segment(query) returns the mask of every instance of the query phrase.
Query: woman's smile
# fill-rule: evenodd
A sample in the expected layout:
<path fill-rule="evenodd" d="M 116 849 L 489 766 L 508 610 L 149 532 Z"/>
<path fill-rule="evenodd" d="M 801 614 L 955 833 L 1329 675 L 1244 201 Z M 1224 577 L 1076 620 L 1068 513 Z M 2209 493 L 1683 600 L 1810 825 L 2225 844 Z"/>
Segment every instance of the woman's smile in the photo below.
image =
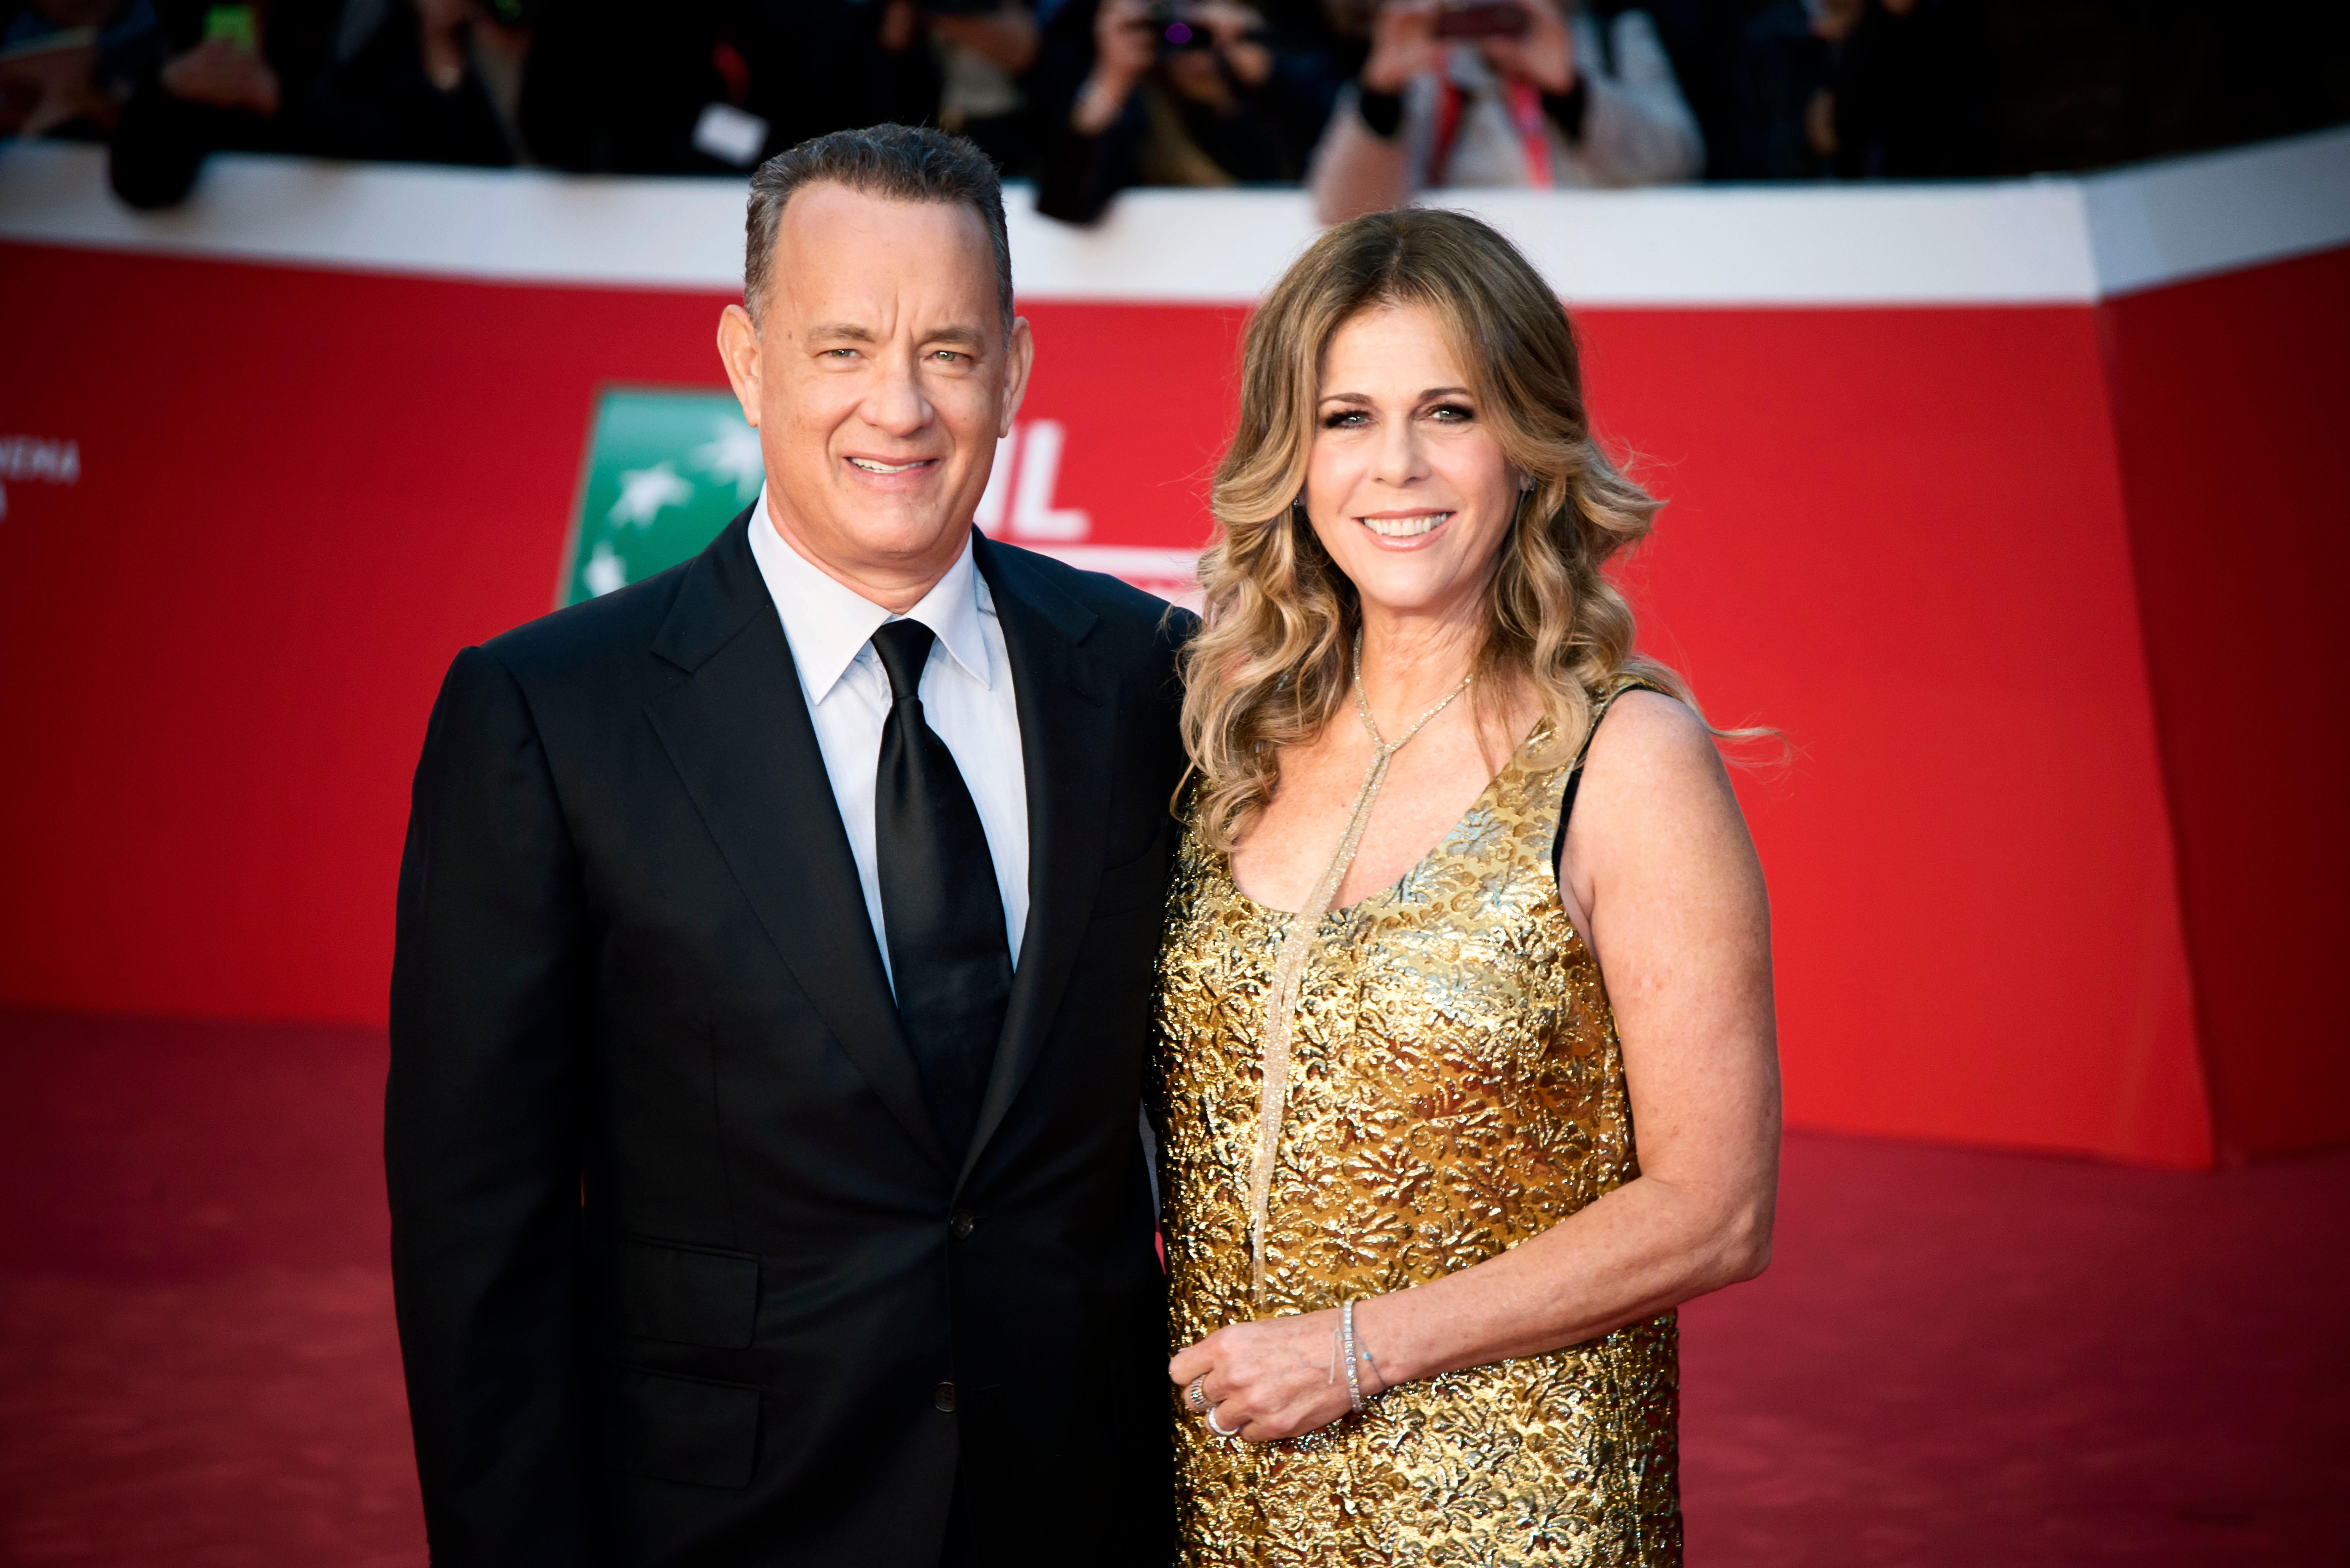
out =
<path fill-rule="evenodd" d="M 1409 511 L 1392 511 L 1358 515 L 1357 521 L 1390 547 L 1418 547 L 1431 541 L 1433 536 L 1455 514 L 1450 509 L 1424 509 Z"/>

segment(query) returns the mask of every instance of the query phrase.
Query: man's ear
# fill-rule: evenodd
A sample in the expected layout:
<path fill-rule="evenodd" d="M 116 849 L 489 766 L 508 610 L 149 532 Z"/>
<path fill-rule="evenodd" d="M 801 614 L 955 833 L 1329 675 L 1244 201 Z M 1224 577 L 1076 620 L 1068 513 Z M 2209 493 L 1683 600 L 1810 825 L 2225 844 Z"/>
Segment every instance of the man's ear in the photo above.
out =
<path fill-rule="evenodd" d="M 1023 401 L 1033 367 L 1034 345 L 1030 326 L 1024 317 L 1014 317 L 1008 343 L 1004 366 L 1005 386 L 999 419 L 998 440 L 1009 436 L 1017 411 Z"/>
<path fill-rule="evenodd" d="M 747 423 L 755 429 L 759 425 L 762 365 L 759 332 L 746 310 L 739 304 L 729 304 L 722 313 L 718 327 L 717 347 L 731 386 Z"/>

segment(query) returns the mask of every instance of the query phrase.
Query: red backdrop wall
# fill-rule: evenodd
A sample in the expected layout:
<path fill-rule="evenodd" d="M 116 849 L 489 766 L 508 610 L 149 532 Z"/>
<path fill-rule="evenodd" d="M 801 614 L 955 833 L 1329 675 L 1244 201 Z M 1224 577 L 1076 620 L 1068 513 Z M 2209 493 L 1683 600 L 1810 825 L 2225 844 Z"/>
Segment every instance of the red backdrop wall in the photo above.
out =
<path fill-rule="evenodd" d="M 2323 911 L 2292 855 L 2243 856 L 2242 786 L 2194 726 L 2236 699 L 2261 767 L 2297 822 L 2323 819 L 2341 742 L 2280 735 L 2312 688 L 2279 668 L 2329 669 L 2319 586 L 2300 563 L 2341 546 L 2318 439 L 2344 408 L 2318 345 L 2279 330 L 2264 348 L 2230 348 L 2242 300 L 2227 281 L 2095 308 L 1593 310 L 1582 315 L 1599 420 L 1669 502 L 1656 545 L 1631 571 L 1651 649 L 1682 668 L 1718 719 L 1782 726 L 1795 761 L 1740 782 L 1773 883 L 1790 1117 L 1804 1125 L 2203 1164 L 2214 1150 L 2199 1017 L 2228 1147 L 2256 1150 L 2350 1136 L 2344 1106 L 2300 1104 L 2325 996 L 2293 981 L 2323 926 L 2280 946 L 2258 934 L 2276 908 Z M 0 331 L 33 373 L 0 380 L 0 431 L 76 440 L 78 483 L 10 483 L 0 535 L 0 1002 L 225 1016 L 380 1021 L 407 778 L 438 678 L 453 652 L 551 605 L 596 387 L 610 381 L 721 385 L 712 338 L 721 296 L 496 285 L 1 245 Z M 1226 307 L 1034 304 L 1041 362 L 1030 410 L 1069 426 L 1058 498 L 1094 514 L 1094 544 L 1196 544 L 1206 476 L 1229 420 L 1238 313 Z M 2258 598 L 2215 644 L 2197 570 L 2215 550 L 2201 499 L 2218 493 L 2281 554 L 2234 565 L 2219 595 Z M 2340 256 L 2303 266 L 2281 296 L 2241 283 L 2277 320 L 2341 320 Z M 2213 368 L 2200 403 L 2170 407 L 2168 388 Z M 2311 411 L 2281 427 L 2260 410 L 2297 397 Z M 2306 457 L 2261 450 L 2306 434 Z"/>
<path fill-rule="evenodd" d="M 2350 402 L 2341 378 L 2350 362 L 2350 253 L 2335 252 L 2118 299 L 2102 312 L 2168 788 L 2178 829 L 2186 928 L 2198 979 L 2198 1010 L 2220 1154 L 2230 1158 L 2350 1137 L 2350 992 L 2342 985 L 2345 891 L 2350 888 L 2350 732 L 2341 719 L 2350 694 L 2350 652 L 2342 624 L 2342 595 L 2350 579 L 2350 524 L 2340 447 Z"/>

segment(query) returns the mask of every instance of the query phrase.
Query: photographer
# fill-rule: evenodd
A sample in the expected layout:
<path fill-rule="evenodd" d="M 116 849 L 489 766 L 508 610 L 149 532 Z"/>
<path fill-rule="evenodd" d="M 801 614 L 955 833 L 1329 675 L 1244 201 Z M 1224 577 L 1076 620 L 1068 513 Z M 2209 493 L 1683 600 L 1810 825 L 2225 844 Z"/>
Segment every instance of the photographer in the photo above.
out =
<path fill-rule="evenodd" d="M 1552 0 L 1391 0 L 1374 19 L 1371 49 L 1355 90 L 1346 95 L 1314 157 L 1310 182 L 1319 220 L 1326 223 L 1400 205 L 1418 191 L 1449 187 L 1629 186 L 1691 180 L 1703 168 L 1703 143 L 1650 17 L 1637 8 L 1617 13 L 1605 27 L 1579 9 L 1564 16 Z"/>
<path fill-rule="evenodd" d="M 1335 99 L 1337 78 L 1331 49 L 1308 18 L 1277 28 L 1259 10 L 1226 0 L 1169 6 L 1143 0 L 1071 0 L 1047 16 L 1035 92 L 1046 119 L 1037 209 L 1047 215 L 1080 224 L 1098 218 L 1118 189 L 1137 184 L 1207 186 L 1297 180 Z"/>
<path fill-rule="evenodd" d="M 1041 46 L 1040 26 L 1024 0 L 1008 0 L 986 9 L 987 0 L 952 0 L 956 9 L 934 3 L 925 11 L 942 79 L 936 120 L 941 130 L 972 140 L 1007 176 L 1023 176 L 1032 171 L 1035 160 L 1034 119 L 1021 82 L 1035 63 Z"/>
<path fill-rule="evenodd" d="M 910 0 L 545 0 L 523 92 L 523 130 L 539 161 L 573 171 L 654 174 L 738 174 L 800 142 L 835 130 L 880 123 L 929 123 L 940 115 L 941 75 L 923 7 Z"/>

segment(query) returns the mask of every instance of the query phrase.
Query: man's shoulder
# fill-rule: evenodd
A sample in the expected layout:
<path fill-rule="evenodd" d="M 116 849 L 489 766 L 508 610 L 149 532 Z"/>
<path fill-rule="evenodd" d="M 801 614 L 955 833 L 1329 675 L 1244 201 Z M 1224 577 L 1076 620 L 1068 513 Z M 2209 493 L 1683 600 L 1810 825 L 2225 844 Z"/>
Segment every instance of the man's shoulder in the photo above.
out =
<path fill-rule="evenodd" d="M 607 680 L 619 668 L 641 664 L 671 610 L 691 565 L 690 561 L 643 580 L 534 618 L 484 641 L 481 651 L 525 685 L 549 680 Z"/>
<path fill-rule="evenodd" d="M 1085 641 L 1140 657 L 1166 657 L 1189 639 L 1198 618 L 1190 611 L 1108 574 L 1082 568 L 1020 546 L 990 541 L 990 552 L 1016 586 L 1053 592 L 1092 618 Z"/>

